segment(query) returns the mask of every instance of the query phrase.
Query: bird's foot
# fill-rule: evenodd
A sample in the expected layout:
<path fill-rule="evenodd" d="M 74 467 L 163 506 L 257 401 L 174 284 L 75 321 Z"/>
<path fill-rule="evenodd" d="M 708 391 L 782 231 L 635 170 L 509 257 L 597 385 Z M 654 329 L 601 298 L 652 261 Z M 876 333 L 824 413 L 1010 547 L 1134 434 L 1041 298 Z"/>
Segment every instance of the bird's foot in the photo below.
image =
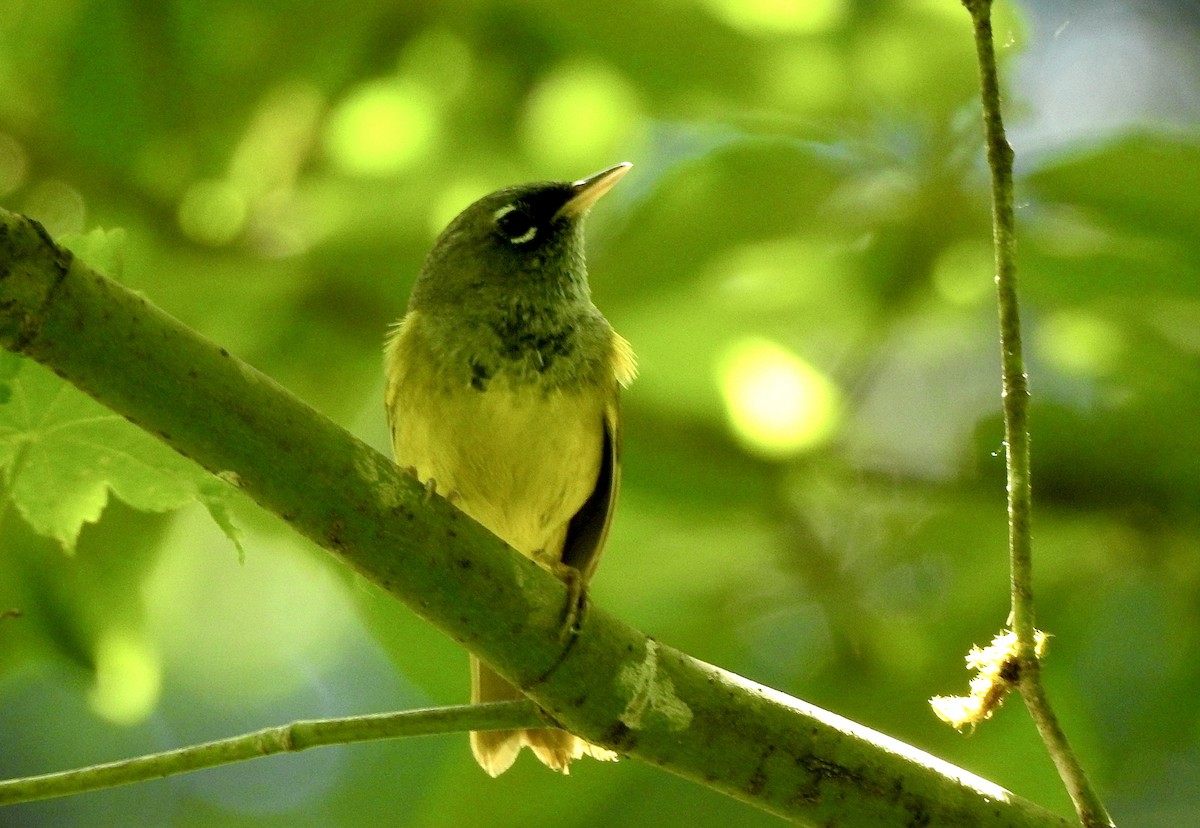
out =
<path fill-rule="evenodd" d="M 563 562 L 556 557 L 552 557 L 539 550 L 533 557 L 536 562 L 553 574 L 566 585 L 568 594 L 559 635 L 560 641 L 566 641 L 578 633 L 586 616 L 589 600 L 587 596 L 586 584 L 580 570 Z"/>
<path fill-rule="evenodd" d="M 460 497 L 457 491 L 444 492 L 439 490 L 439 486 L 436 480 L 432 477 L 428 478 L 422 482 L 417 469 L 415 466 L 404 467 L 404 471 L 415 479 L 422 483 L 425 494 L 425 503 L 430 502 L 435 495 L 439 494 L 451 503 L 457 505 Z"/>

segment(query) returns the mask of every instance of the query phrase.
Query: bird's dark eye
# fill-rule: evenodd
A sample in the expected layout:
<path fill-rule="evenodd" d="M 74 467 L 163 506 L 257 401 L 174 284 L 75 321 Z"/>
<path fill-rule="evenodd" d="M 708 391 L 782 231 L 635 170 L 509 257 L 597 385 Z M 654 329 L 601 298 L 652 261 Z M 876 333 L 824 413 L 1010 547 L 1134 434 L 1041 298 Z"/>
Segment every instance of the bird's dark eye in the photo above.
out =
<path fill-rule="evenodd" d="M 495 211 L 494 218 L 497 229 L 506 240 L 515 245 L 524 244 L 534 239 L 537 233 L 537 226 L 531 215 L 518 205 L 510 204 Z"/>

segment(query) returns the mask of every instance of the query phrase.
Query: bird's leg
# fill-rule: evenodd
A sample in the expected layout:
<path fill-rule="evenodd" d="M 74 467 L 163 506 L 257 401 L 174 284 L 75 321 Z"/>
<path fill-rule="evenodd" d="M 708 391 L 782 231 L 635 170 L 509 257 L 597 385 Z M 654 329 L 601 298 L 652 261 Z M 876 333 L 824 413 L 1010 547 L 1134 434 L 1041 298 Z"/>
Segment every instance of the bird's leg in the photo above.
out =
<path fill-rule="evenodd" d="M 435 480 L 431 477 L 422 482 L 417 468 L 414 464 L 403 468 L 404 472 L 423 485 L 425 492 L 425 502 L 428 503 L 437 490 L 437 485 Z"/>
<path fill-rule="evenodd" d="M 568 594 L 559 635 L 560 641 L 565 641 L 577 634 L 585 618 L 589 601 L 587 595 L 586 584 L 580 570 L 563 562 L 558 558 L 551 556 L 543 550 L 537 550 L 533 556 L 534 561 L 549 571 L 566 585 Z"/>

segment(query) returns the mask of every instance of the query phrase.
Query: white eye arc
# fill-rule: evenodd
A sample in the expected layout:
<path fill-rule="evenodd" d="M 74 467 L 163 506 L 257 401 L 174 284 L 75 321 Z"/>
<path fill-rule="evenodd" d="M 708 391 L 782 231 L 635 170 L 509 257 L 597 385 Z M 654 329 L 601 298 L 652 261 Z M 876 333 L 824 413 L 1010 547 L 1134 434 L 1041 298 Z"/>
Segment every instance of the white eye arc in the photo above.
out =
<path fill-rule="evenodd" d="M 513 217 L 514 221 L 504 221 L 508 216 L 521 208 L 516 204 L 508 204 L 494 212 L 493 219 L 500 233 L 513 245 L 518 245 L 526 243 L 534 239 L 537 233 L 537 225 L 530 222 L 527 229 L 521 230 L 524 225 L 523 221 L 528 222 L 530 217 L 522 211 L 518 216 Z"/>

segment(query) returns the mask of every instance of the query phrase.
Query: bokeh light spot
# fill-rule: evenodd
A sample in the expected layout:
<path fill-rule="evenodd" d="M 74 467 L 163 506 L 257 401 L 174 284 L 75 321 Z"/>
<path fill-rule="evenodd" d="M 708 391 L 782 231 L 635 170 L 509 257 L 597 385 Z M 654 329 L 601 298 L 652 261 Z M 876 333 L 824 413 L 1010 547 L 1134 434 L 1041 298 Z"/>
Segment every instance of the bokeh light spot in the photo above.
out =
<path fill-rule="evenodd" d="M 307 158 L 319 124 L 325 101 L 318 88 L 302 83 L 280 85 L 264 95 L 238 143 L 230 163 L 228 178 L 252 201 L 268 193 L 293 187 L 300 167 Z"/>
<path fill-rule="evenodd" d="M 214 246 L 227 245 L 236 239 L 243 230 L 247 219 L 248 210 L 246 202 L 241 192 L 229 182 L 221 180 L 204 180 L 191 185 L 181 200 L 178 211 L 178 222 L 183 233 L 194 241 Z"/>
<path fill-rule="evenodd" d="M 906 0 L 905 11 L 911 14 L 919 14 L 942 18 L 956 24 L 960 24 L 963 10 L 959 4 L 946 3 L 941 0 Z M 1000 14 L 998 9 L 995 14 Z"/>
<path fill-rule="evenodd" d="M 839 23 L 844 17 L 847 5 L 845 0 L 704 0 L 706 6 L 729 26 L 750 34 L 809 34 L 827 31 Z"/>
<path fill-rule="evenodd" d="M 125 631 L 110 630 L 99 639 L 95 653 L 95 680 L 87 695 L 89 705 L 98 715 L 113 723 L 127 726 L 142 722 L 154 709 L 161 694 L 162 672 L 159 658 L 145 641 Z"/>
<path fill-rule="evenodd" d="M 334 111 L 327 126 L 324 145 L 332 161 L 349 174 L 364 176 L 388 176 L 406 170 L 431 151 L 437 138 L 438 122 L 433 99 L 422 85 L 397 79 L 388 79 L 364 84 L 344 100 Z"/>
<path fill-rule="evenodd" d="M 208 704 L 234 710 L 285 697 L 316 681 L 322 666 L 341 657 L 338 645 L 355 622 L 345 602 L 337 574 L 321 559 L 297 552 L 294 542 L 280 534 L 270 535 L 243 525 L 245 546 L 254 551 L 240 564 L 233 555 L 199 554 L 227 544 L 220 530 L 198 509 L 180 515 L 164 545 L 164 552 L 144 585 L 148 624 L 167 659 L 174 688 L 206 699 Z"/>
<path fill-rule="evenodd" d="M 59 180 L 47 179 L 38 182 L 27 192 L 23 211 L 31 217 L 41 222 L 52 235 L 79 233 L 84 230 L 86 216 L 86 203 L 81 193 L 69 184 Z"/>
<path fill-rule="evenodd" d="M 852 57 L 855 70 L 856 82 L 873 95 L 901 97 L 909 95 L 924 80 L 923 68 L 928 57 L 927 49 L 907 31 L 894 31 L 877 27 L 870 34 L 857 39 Z"/>
<path fill-rule="evenodd" d="M 965 241 L 950 246 L 939 255 L 932 268 L 932 282 L 939 296 L 946 301 L 962 307 L 971 307 L 991 298 L 994 293 L 994 254 L 991 245 L 981 241 Z"/>
<path fill-rule="evenodd" d="M 1040 355 L 1056 368 L 1067 373 L 1094 377 L 1106 375 L 1116 368 L 1126 345 L 1124 335 L 1113 323 L 1087 312 L 1072 310 L 1055 313 L 1043 320 L 1037 330 L 1035 342 Z"/>
<path fill-rule="evenodd" d="M 731 427 L 741 442 L 754 452 L 776 458 L 787 457 L 816 446 L 828 439 L 838 425 L 840 405 L 838 390 L 830 379 L 794 353 L 771 341 L 755 337 L 735 343 L 718 363 L 718 377 Z"/>
<path fill-rule="evenodd" d="M 771 52 L 764 51 L 764 59 L 760 71 L 760 87 L 766 99 L 773 102 L 790 104 L 800 108 L 812 108 L 836 106 L 844 102 L 847 92 L 848 80 L 843 57 L 839 50 L 827 44 L 806 41 L 801 49 L 789 42 L 788 47 Z"/>
<path fill-rule="evenodd" d="M 25 181 L 28 170 L 28 160 L 23 148 L 17 141 L 7 134 L 0 132 L 0 198 L 12 192 L 22 185 Z"/>
<path fill-rule="evenodd" d="M 522 127 L 525 144 L 531 157 L 538 159 L 540 165 L 566 176 L 583 175 L 592 167 L 621 160 L 631 153 L 629 143 L 640 113 L 640 104 L 635 90 L 618 74 L 605 66 L 589 62 L 571 62 L 558 67 L 535 87 L 526 103 Z"/>
<path fill-rule="evenodd" d="M 750 312 L 770 313 L 786 309 L 809 307 L 835 298 L 843 305 L 853 300 L 849 285 L 853 278 L 848 272 L 844 244 L 812 237 L 763 240 L 732 248 L 715 257 L 704 273 L 716 287 L 720 302 L 737 303 L 725 307 L 741 307 Z"/>

